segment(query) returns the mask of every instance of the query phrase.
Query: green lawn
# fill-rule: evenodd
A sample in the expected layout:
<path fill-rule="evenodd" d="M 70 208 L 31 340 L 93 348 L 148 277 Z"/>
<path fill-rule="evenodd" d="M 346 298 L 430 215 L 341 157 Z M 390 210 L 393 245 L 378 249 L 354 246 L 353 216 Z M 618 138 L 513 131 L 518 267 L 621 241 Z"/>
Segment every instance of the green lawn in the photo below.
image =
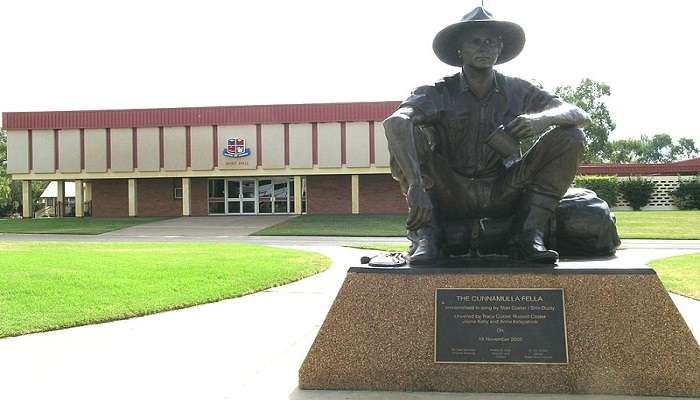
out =
<path fill-rule="evenodd" d="M 0 233 L 53 234 L 79 234 L 94 235 L 116 230 L 140 224 L 162 220 L 168 218 L 160 217 L 142 217 L 120 218 L 96 218 L 88 217 L 78 218 L 68 217 L 66 218 L 12 219 L 0 219 Z"/>
<path fill-rule="evenodd" d="M 303 215 L 254 233 L 256 235 L 287 236 L 371 236 L 400 237 L 405 236 L 405 215 Z M 618 231 L 622 239 L 700 239 L 700 211 L 616 211 Z"/>
<path fill-rule="evenodd" d="M 667 290 L 679 294 L 699 300 L 700 300 L 700 253 L 678 256 L 651 261 L 650 266 L 654 268 Z"/>
<path fill-rule="evenodd" d="M 615 212 L 617 223 L 618 232 L 621 238 L 626 239 L 700 239 L 700 211 L 692 211 L 679 210 L 675 211 L 619 211 Z"/>
<path fill-rule="evenodd" d="M 0 337 L 12 336 L 132 317 L 240 296 L 297 280 L 322 271 L 330 265 L 330 260 L 322 255 L 303 251 L 245 244 L 105 243 L 21 242 L 0 242 Z"/>
<path fill-rule="evenodd" d="M 388 237 L 399 236 L 405 236 L 406 232 L 405 225 L 406 215 L 344 215 L 303 215 L 264 229 L 253 234 L 255 235 L 272 236 L 383 236 Z"/>

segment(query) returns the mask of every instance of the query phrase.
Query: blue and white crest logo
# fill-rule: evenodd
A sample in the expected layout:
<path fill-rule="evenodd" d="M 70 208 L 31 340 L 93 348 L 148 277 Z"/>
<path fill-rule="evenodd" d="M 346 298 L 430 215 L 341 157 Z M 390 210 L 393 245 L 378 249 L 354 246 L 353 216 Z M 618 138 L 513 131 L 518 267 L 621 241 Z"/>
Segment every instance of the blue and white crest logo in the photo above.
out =
<path fill-rule="evenodd" d="M 246 147 L 246 140 L 237 138 L 231 138 L 227 140 L 227 146 L 223 153 L 224 156 L 229 157 L 236 158 L 248 156 L 251 154 L 250 148 Z"/>

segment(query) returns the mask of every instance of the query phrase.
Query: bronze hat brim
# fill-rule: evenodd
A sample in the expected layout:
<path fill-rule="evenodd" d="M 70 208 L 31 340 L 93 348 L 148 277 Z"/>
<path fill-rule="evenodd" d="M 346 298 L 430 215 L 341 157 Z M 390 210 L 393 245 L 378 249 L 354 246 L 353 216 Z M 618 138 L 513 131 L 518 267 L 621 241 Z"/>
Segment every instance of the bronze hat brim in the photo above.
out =
<path fill-rule="evenodd" d="M 490 20 L 476 20 L 474 21 L 461 21 L 448 26 L 439 32 L 436 36 L 433 42 L 433 49 L 438 58 L 442 61 L 450 65 L 457 66 L 462 66 L 462 61 L 458 56 L 457 51 L 461 45 L 460 41 L 468 32 L 477 28 L 486 28 L 492 30 L 502 37 L 503 41 L 503 48 L 497 61 L 496 64 L 502 64 L 514 58 L 522 51 L 525 41 L 525 35 L 523 29 L 518 24 L 506 21 Z"/>

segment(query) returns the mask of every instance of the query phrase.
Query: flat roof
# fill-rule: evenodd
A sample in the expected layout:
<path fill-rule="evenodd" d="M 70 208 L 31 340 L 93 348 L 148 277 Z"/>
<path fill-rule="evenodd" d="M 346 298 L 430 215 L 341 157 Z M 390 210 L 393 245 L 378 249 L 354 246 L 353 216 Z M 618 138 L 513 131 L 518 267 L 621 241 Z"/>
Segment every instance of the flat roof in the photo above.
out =
<path fill-rule="evenodd" d="M 230 106 L 144 109 L 98 110 L 23 112 L 2 112 L 2 126 L 6 129 L 59 129 L 82 128 L 118 128 L 141 127 L 219 125 L 331 122 L 348 122 L 381 121 L 398 108 L 400 101 L 385 101 L 381 102 L 365 102 L 298 104 Z"/>

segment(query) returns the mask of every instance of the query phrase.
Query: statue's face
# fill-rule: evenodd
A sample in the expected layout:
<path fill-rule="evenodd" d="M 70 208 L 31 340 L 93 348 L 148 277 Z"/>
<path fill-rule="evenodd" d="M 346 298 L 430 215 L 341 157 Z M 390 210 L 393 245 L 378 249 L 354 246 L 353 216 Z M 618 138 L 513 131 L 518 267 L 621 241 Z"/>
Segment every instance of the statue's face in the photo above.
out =
<path fill-rule="evenodd" d="M 460 50 L 463 65 L 481 69 L 494 67 L 503 47 L 503 41 L 497 34 L 485 29 L 479 29 L 471 32 L 463 37 L 462 44 Z"/>

